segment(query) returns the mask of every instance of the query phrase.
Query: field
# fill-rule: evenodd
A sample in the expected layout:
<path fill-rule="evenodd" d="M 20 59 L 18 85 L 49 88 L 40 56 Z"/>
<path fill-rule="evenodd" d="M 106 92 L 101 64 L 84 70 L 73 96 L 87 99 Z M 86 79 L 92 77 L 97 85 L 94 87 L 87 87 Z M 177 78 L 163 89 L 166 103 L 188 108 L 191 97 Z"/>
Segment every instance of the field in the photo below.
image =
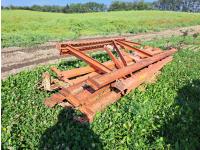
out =
<path fill-rule="evenodd" d="M 49 40 L 58 40 L 75 39 L 81 36 L 85 36 L 119 34 L 136 33 L 154 31 L 158 31 L 162 30 L 176 27 L 189 26 L 200 24 L 200 13 L 189 13 L 153 11 L 131 11 L 109 12 L 94 13 L 78 14 L 65 14 L 57 13 L 37 12 L 21 10 L 2 10 L 2 47 L 17 46 L 29 46 L 31 45 L 45 42 Z"/>
<path fill-rule="evenodd" d="M 58 149 L 137 149 L 198 149 L 200 145 L 200 108 L 200 50 L 199 45 L 200 37 L 187 36 L 187 37 L 180 36 L 150 41 L 148 41 L 144 44 L 160 47 L 164 49 L 170 46 L 176 47 L 180 49 L 174 56 L 174 61 L 167 65 L 157 79 L 156 83 L 147 85 L 143 85 L 142 91 L 140 88 L 132 92 L 116 103 L 110 106 L 104 111 L 96 115 L 95 120 L 92 124 L 82 124 L 72 121 L 73 115 L 79 115 L 79 111 L 65 110 L 58 106 L 54 109 L 46 108 L 43 103 L 43 99 L 51 95 L 38 89 L 38 83 L 43 72 L 49 70 L 49 66 L 43 67 L 39 67 L 32 71 L 24 71 L 14 76 L 10 76 L 9 78 L 2 82 L 2 139 L 3 149 Z M 80 61 L 74 61 L 72 62 L 62 62 L 56 65 L 61 69 L 71 68 L 83 65 Z M 102 61 L 106 61 L 107 57 L 103 55 L 98 55 L 97 58 Z"/>
<path fill-rule="evenodd" d="M 173 149 L 180 150 L 184 149 L 195 150 L 200 148 L 200 57 L 200 35 L 195 33 L 200 31 L 198 26 L 198 30 L 182 33 L 178 27 L 186 27 L 200 25 L 200 13 L 189 13 L 153 11 L 131 11 L 109 12 L 78 14 L 65 14 L 57 13 L 37 12 L 21 10 L 2 10 L 2 45 L 3 61 L 2 71 L 21 69 L 20 66 L 25 67 L 30 67 L 26 64 L 38 64 L 49 57 L 56 57 L 55 48 L 45 49 L 35 47 L 31 49 L 29 46 L 46 42 L 50 40 L 57 40 L 76 39 L 80 37 L 112 35 L 144 33 L 154 31 L 162 31 L 170 35 L 173 30 L 166 32 L 164 30 L 169 29 L 178 28 L 176 32 L 173 36 L 157 36 L 162 33 L 154 35 L 149 34 L 147 37 L 151 37 L 143 44 L 167 49 L 172 46 L 179 50 L 174 56 L 174 60 L 163 68 L 156 81 L 150 84 L 144 84 L 124 97 L 114 104 L 108 107 L 102 112 L 97 114 L 93 123 L 79 123 L 72 120 L 73 116 L 78 116 L 82 114 L 77 110 L 68 110 L 58 106 L 53 109 L 46 108 L 43 102 L 45 98 L 49 97 L 52 93 L 43 91 L 38 88 L 43 72 L 48 71 L 53 75 L 50 69 L 51 64 L 44 66 L 39 66 L 31 70 L 26 70 L 2 80 L 1 89 L 1 98 L 2 102 L 1 109 L 2 116 L 1 140 L 3 149 L 139 149 Z M 79 60 L 67 61 L 62 60 L 59 64 L 55 64 L 60 70 L 84 66 L 86 64 Z M 109 60 L 108 56 L 104 53 L 100 53 L 92 56 L 102 62 Z M 7 56 L 11 61 L 6 63 Z M 4 48 L 16 46 L 18 48 Z M 28 48 L 20 48 L 25 46 Z"/>

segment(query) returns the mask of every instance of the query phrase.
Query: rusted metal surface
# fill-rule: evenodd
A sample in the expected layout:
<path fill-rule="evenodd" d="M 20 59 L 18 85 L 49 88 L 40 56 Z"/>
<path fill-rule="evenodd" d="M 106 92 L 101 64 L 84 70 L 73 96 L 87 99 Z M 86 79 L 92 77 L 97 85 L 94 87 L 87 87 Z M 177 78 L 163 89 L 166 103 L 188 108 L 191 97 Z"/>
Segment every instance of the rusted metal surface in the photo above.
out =
<path fill-rule="evenodd" d="M 114 55 L 109 49 L 108 47 L 104 46 L 104 48 L 112 60 L 116 66 L 118 68 L 122 68 L 123 67 L 119 60 L 117 60 L 117 59 Z"/>
<path fill-rule="evenodd" d="M 115 70 L 111 72 L 101 76 L 98 78 L 89 78 L 87 82 L 96 90 L 116 80 L 121 78 L 126 75 L 132 73 L 149 65 L 155 62 L 165 58 L 166 57 L 171 55 L 177 51 L 174 49 L 170 49 L 172 50 L 169 50 L 160 54 L 156 55 L 152 57 L 147 58 L 139 62 L 128 66 L 117 70 Z"/>
<path fill-rule="evenodd" d="M 142 55 L 140 56 L 150 57 L 153 55 L 148 52 L 140 49 L 132 46 L 128 44 L 123 41 L 119 41 L 118 39 L 117 44 L 120 44 L 118 45 L 122 46 L 130 50 L 135 51 L 140 54 Z"/>
<path fill-rule="evenodd" d="M 97 61 L 83 53 L 83 52 L 80 51 L 75 48 L 74 49 L 71 45 L 67 45 L 70 55 L 71 54 L 79 58 L 87 63 L 93 68 L 97 71 L 99 71 L 103 73 L 109 73 L 111 70 Z"/>
<path fill-rule="evenodd" d="M 141 84 L 148 80 L 162 68 L 166 64 L 173 60 L 171 55 L 175 53 L 177 49 L 171 49 L 166 51 L 162 51 L 161 49 L 147 46 L 143 47 L 140 43 L 129 41 L 123 38 L 119 38 L 115 39 L 111 39 L 79 42 L 73 42 L 61 43 L 57 45 L 61 55 L 70 54 L 86 62 L 88 66 L 80 68 L 76 68 L 71 70 L 66 70 L 62 71 L 54 67 L 50 69 L 57 74 L 57 79 L 53 79 L 47 74 L 44 75 L 45 82 L 43 82 L 44 86 L 46 90 L 51 91 L 56 87 L 59 91 L 48 98 L 44 101 L 45 105 L 49 107 L 54 107 L 57 103 L 64 107 L 65 105 L 62 103 L 67 103 L 67 106 L 78 108 L 81 112 L 85 114 L 88 121 L 92 122 L 96 112 L 101 111 L 107 106 L 115 102 L 120 99 L 123 95 L 127 94 Z M 111 60 L 103 63 L 101 63 L 87 55 L 87 54 L 84 52 L 88 50 L 99 50 L 106 51 Z M 112 53 L 116 52 L 117 56 Z"/>
<path fill-rule="evenodd" d="M 155 74 L 155 72 L 159 71 L 164 65 L 171 61 L 172 61 L 172 56 L 170 56 L 166 58 L 160 61 L 159 61 L 156 63 L 147 67 L 148 68 L 145 68 L 139 72 L 135 74 L 131 77 L 124 80 L 122 80 L 118 82 L 113 83 L 112 86 L 113 87 L 117 88 L 118 90 L 122 92 L 126 90 L 130 91 L 131 90 L 135 88 L 145 81 L 147 79 L 148 79 Z"/>
<path fill-rule="evenodd" d="M 127 66 L 127 62 L 122 53 L 119 49 L 115 41 L 113 39 L 113 45 L 120 58 L 124 65 L 125 66 Z"/>
<path fill-rule="evenodd" d="M 68 51 L 68 49 L 66 48 L 68 44 L 69 44 L 75 48 L 76 48 L 81 51 L 93 50 L 95 49 L 102 48 L 106 45 L 110 44 L 113 40 L 114 39 L 109 39 L 105 40 L 95 40 L 80 42 L 70 42 L 62 43 L 58 43 L 56 47 L 60 50 L 60 54 L 62 55 L 67 53 Z M 117 38 L 114 40 L 126 40 L 123 38 Z"/>

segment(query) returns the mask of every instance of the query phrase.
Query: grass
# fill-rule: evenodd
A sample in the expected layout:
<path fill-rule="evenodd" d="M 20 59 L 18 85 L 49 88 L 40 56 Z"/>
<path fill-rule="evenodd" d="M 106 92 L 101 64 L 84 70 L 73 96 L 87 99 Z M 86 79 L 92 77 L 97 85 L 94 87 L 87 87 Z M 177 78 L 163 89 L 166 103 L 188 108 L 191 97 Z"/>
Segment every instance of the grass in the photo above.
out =
<path fill-rule="evenodd" d="M 45 42 L 49 40 L 58 40 L 75 39 L 81 36 L 102 35 L 112 34 L 133 33 L 156 31 L 172 28 L 186 26 L 190 26 L 200 24 L 200 13 L 188 13 L 161 11 L 130 11 L 108 12 L 93 13 L 77 14 L 65 14 L 57 13 L 39 12 L 23 10 L 2 10 L 2 47 L 19 46 L 28 46 Z"/>
<path fill-rule="evenodd" d="M 49 71 L 49 67 L 40 67 L 31 71 L 24 71 L 14 76 L 10 76 L 9 78 L 2 82 L 2 148 L 5 149 L 192 149 L 198 149 L 200 145 L 200 91 L 200 54 L 199 43 L 200 37 L 194 39 L 190 36 L 185 37 L 176 37 L 146 42 L 146 44 L 157 46 L 164 48 L 170 46 L 177 46 L 179 42 L 188 45 L 175 54 L 173 62 L 164 67 L 156 83 L 147 86 L 144 93 L 136 89 L 116 103 L 110 106 L 104 111 L 97 114 L 92 124 L 82 124 L 72 121 L 73 115 L 79 115 L 79 111 L 65 110 L 58 106 L 54 109 L 46 108 L 43 103 L 44 99 L 51 94 L 37 89 L 37 83 L 41 78 L 41 74 L 45 71 Z M 73 62 L 62 62 L 57 66 L 61 69 L 68 68 L 68 64 L 72 67 L 84 65 L 80 60 Z M 104 55 L 96 56 L 101 60 L 107 59 Z"/>

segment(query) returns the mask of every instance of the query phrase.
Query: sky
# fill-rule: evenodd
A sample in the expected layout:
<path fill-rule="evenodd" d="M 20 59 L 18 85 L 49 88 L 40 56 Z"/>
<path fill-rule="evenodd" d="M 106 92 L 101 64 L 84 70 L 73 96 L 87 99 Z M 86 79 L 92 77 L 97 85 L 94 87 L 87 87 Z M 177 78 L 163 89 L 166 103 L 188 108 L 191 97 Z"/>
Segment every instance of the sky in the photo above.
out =
<path fill-rule="evenodd" d="M 98 0 L 1 0 L 2 7 L 3 6 L 7 6 L 11 5 L 18 6 L 31 6 L 35 4 L 38 5 L 58 5 L 63 6 L 67 4 L 74 3 L 85 3 L 91 1 L 100 3 L 104 3 L 104 4 L 108 5 L 114 0 L 100 0 L 102 1 Z M 156 1 L 154 0 L 145 0 L 143 1 L 149 2 Z M 123 0 L 126 1 L 134 1 L 132 0 Z"/>

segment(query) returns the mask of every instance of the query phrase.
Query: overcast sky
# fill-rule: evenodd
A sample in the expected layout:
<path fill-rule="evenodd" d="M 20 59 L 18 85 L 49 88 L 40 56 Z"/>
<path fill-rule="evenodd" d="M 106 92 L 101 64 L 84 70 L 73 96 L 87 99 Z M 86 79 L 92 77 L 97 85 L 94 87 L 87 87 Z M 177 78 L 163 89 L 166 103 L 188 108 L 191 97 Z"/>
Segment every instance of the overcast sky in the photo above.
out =
<path fill-rule="evenodd" d="M 100 0 L 102 1 L 96 0 L 3 0 L 1 1 L 3 6 L 15 5 L 16 6 L 31 6 L 35 4 L 40 5 L 59 5 L 63 6 L 67 4 L 74 3 L 83 3 L 91 1 L 100 3 L 104 3 L 104 4 L 108 5 L 114 0 Z M 149 2 L 156 1 L 154 0 L 145 0 L 143 1 Z M 135 1 L 133 0 L 123 0 L 126 1 Z"/>

